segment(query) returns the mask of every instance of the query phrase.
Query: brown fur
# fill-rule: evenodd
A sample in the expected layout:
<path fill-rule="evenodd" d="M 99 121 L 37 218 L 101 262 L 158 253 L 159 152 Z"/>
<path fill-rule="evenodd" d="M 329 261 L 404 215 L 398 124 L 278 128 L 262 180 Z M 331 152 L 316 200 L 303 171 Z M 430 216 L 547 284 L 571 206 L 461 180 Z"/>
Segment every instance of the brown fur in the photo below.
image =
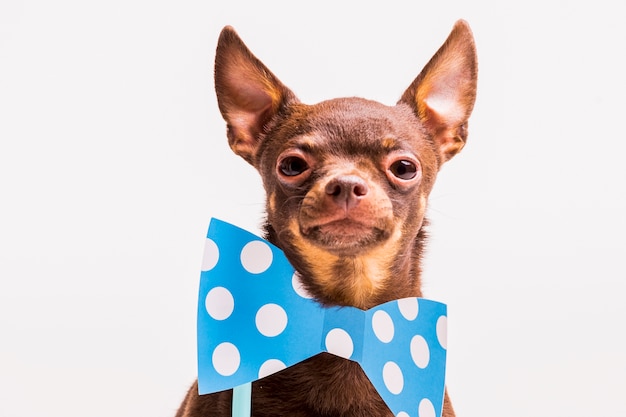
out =
<path fill-rule="evenodd" d="M 474 43 L 468 24 L 459 20 L 444 44 L 393 107 L 359 98 L 334 99 L 313 105 L 303 104 L 249 51 L 231 27 L 224 28 L 218 43 L 215 68 L 215 83 L 220 111 L 227 123 L 229 144 L 232 150 L 259 170 L 267 195 L 266 237 L 283 250 L 290 261 L 299 272 L 308 291 L 323 305 L 350 305 L 365 309 L 398 298 L 422 295 L 420 263 L 425 235 L 424 228 L 427 199 L 441 165 L 461 150 L 467 139 L 467 122 L 475 100 L 477 68 Z M 301 416 L 388 417 L 392 415 L 357 364 L 329 354 L 321 354 L 253 384 L 253 416 Z M 194 383 L 177 413 L 177 417 L 230 416 L 232 391 L 200 396 Z M 443 416 L 452 417 L 454 413 L 446 393 Z"/>

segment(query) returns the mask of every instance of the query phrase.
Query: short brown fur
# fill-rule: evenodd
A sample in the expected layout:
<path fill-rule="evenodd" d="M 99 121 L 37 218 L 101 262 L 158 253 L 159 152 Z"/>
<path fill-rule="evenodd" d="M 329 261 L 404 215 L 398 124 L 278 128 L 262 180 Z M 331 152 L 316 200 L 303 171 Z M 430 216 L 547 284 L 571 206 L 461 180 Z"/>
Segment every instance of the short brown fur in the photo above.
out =
<path fill-rule="evenodd" d="M 227 136 L 231 148 L 260 172 L 267 195 L 266 238 L 282 249 L 299 273 L 308 291 L 323 305 L 350 305 L 365 309 L 395 299 L 422 295 L 420 262 L 425 238 L 425 216 L 427 200 L 440 167 L 462 149 L 467 140 L 467 122 L 475 101 L 477 70 L 474 42 L 468 24 L 459 20 L 446 41 L 393 107 L 360 98 L 333 99 L 313 105 L 302 104 L 247 48 L 232 28 L 224 27 L 218 43 L 215 66 L 215 83 L 219 107 L 227 125 Z M 329 354 L 320 354 L 292 367 L 253 383 L 253 417 L 276 416 L 305 417 L 393 417 L 391 413 L 360 368 L 358 364 Z M 177 417 L 231 416 L 232 390 L 199 396 L 195 382 L 177 413 Z M 446 392 L 443 417 L 453 417 L 454 413 Z"/>

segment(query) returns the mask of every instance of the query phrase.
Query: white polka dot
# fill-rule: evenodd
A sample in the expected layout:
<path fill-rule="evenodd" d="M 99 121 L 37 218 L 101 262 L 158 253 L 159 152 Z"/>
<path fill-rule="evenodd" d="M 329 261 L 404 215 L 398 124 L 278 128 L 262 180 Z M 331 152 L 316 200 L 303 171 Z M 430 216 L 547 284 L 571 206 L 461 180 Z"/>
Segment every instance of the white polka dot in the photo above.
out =
<path fill-rule="evenodd" d="M 383 380 L 388 390 L 393 394 L 399 394 L 403 389 L 404 385 L 403 376 L 402 372 L 400 368 L 395 362 L 389 361 L 383 367 Z"/>
<path fill-rule="evenodd" d="M 205 306 L 208 313 L 214 320 L 225 320 L 231 315 L 234 309 L 234 299 L 231 293 L 225 287 L 215 287 L 208 292 L 205 301 Z"/>
<path fill-rule="evenodd" d="M 216 243 L 212 239 L 207 238 L 205 242 L 204 250 L 201 269 L 203 271 L 209 271 L 214 268 L 217 263 L 219 259 L 219 249 Z"/>
<path fill-rule="evenodd" d="M 258 377 L 260 379 L 280 371 L 286 368 L 286 365 L 282 361 L 275 359 L 269 359 L 262 364 L 259 370 Z"/>
<path fill-rule="evenodd" d="M 250 273 L 255 274 L 259 274 L 267 270 L 271 265 L 273 258 L 271 249 L 265 242 L 259 241 L 251 241 L 244 246 L 241 252 L 241 262 L 244 268 Z"/>
<path fill-rule="evenodd" d="M 344 330 L 339 328 L 335 328 L 329 331 L 325 339 L 326 350 L 330 353 L 344 358 L 349 359 L 353 352 L 354 347 L 353 342 L 349 334 Z"/>
<path fill-rule="evenodd" d="M 265 336 L 272 337 L 276 336 L 282 333 L 287 326 L 288 318 L 284 309 L 276 304 L 266 304 L 257 311 L 255 319 L 256 326 L 259 332 Z"/>
<path fill-rule="evenodd" d="M 447 317 L 445 316 L 440 316 L 438 320 L 437 319 L 436 329 L 437 337 L 439 342 L 442 347 L 442 348 L 447 349 Z"/>
<path fill-rule="evenodd" d="M 436 417 L 434 406 L 430 400 L 426 398 L 425 398 L 420 401 L 418 408 L 418 416 L 421 417 Z"/>
<path fill-rule="evenodd" d="M 306 299 L 310 299 L 313 298 L 306 289 L 302 283 L 300 275 L 297 271 L 293 274 L 292 279 L 292 286 L 295 292 L 301 297 Z"/>
<path fill-rule="evenodd" d="M 419 368 L 423 369 L 427 367 L 429 362 L 430 356 L 429 348 L 427 342 L 423 336 L 419 335 L 415 335 L 411 340 L 410 344 L 410 348 L 411 356 L 414 362 Z"/>
<path fill-rule="evenodd" d="M 417 319 L 419 307 L 417 298 L 406 298 L 398 300 L 398 306 L 401 313 L 406 319 L 411 321 Z"/>
<path fill-rule="evenodd" d="M 213 367 L 220 375 L 229 376 L 233 374 L 238 370 L 240 363 L 240 354 L 236 346 L 229 342 L 225 342 L 218 345 L 215 349 L 212 356 Z"/>
<path fill-rule="evenodd" d="M 384 343 L 389 343 L 393 339 L 394 333 L 394 325 L 392 320 L 388 313 L 382 310 L 378 310 L 373 314 L 372 319 L 372 326 L 375 334 L 380 341 Z"/>
<path fill-rule="evenodd" d="M 403 411 L 399 412 L 396 416 L 397 417 L 410 417 L 409 414 Z"/>

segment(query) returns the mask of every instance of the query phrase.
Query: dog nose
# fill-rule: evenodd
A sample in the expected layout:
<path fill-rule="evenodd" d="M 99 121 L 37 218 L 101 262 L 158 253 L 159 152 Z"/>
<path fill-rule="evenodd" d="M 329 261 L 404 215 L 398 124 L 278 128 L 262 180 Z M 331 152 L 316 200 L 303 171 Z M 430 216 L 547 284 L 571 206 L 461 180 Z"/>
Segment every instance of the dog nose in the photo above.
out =
<path fill-rule="evenodd" d="M 361 199 L 365 197 L 369 190 L 366 182 L 360 177 L 354 175 L 338 176 L 328 182 L 325 187 L 325 192 L 336 204 L 349 209 L 357 205 Z"/>

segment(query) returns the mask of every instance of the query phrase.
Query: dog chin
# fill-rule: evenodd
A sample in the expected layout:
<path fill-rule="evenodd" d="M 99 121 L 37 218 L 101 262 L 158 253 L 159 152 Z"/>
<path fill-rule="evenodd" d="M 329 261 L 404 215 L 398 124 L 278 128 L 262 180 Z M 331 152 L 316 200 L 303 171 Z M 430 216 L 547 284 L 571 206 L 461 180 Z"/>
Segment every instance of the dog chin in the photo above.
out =
<path fill-rule="evenodd" d="M 340 256 L 356 256 L 387 240 L 390 235 L 390 232 L 380 228 L 365 225 L 359 222 L 353 220 L 343 219 L 317 225 L 311 226 L 305 228 L 301 227 L 301 232 L 302 236 L 316 246 L 330 253 Z"/>

